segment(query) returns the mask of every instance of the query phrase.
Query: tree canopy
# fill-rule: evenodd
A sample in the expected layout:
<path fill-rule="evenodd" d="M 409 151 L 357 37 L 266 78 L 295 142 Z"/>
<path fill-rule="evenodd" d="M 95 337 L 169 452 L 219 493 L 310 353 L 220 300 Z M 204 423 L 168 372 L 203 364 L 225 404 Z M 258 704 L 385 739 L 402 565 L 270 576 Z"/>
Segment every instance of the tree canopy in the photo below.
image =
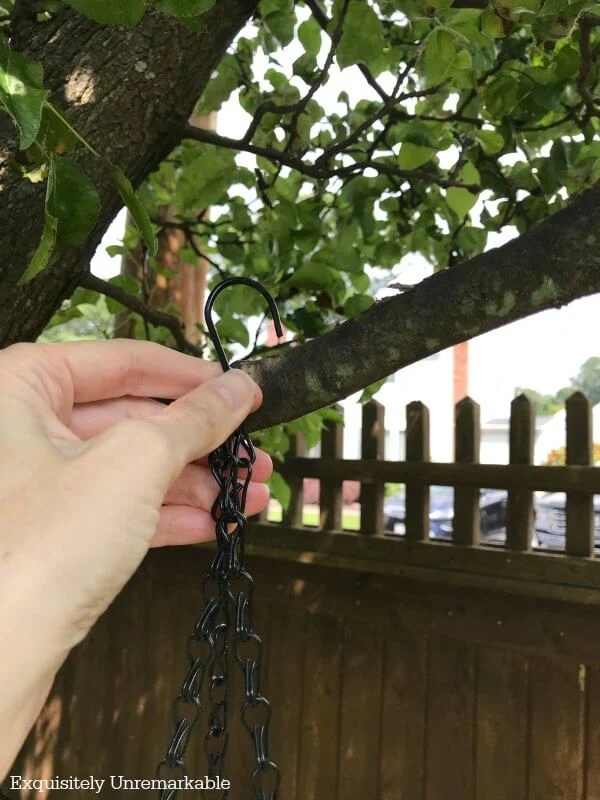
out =
<path fill-rule="evenodd" d="M 591 0 L 309 0 L 78 0 L 9 3 L 3 0 L 4 34 L 0 34 L 0 104 L 15 125 L 1 129 L 0 211 L 7 222 L 2 243 L 0 339 L 4 343 L 37 336 L 44 328 L 91 312 L 103 294 L 109 315 L 130 309 L 138 321 L 138 336 L 147 334 L 198 354 L 205 351 L 206 340 L 195 345 L 181 328 L 177 308 L 148 309 L 143 276 L 121 275 L 106 283 L 88 276 L 89 258 L 121 202 L 127 204 L 133 224 L 119 253 L 134 253 L 147 272 L 173 276 L 157 254 L 157 240 L 172 230 L 185 239 L 181 258 L 189 263 L 209 262 L 209 284 L 231 274 L 258 278 L 276 297 L 291 340 L 269 357 L 244 364 L 265 387 L 266 403 L 253 422 L 254 428 L 288 421 L 377 383 L 395 370 L 446 347 L 525 316 L 600 290 L 599 227 L 600 129 L 600 8 Z M 220 324 L 221 335 L 264 357 L 265 349 L 249 341 L 245 321 L 265 312 L 261 297 L 240 288 L 231 290 Z M 218 113 L 226 101 L 238 103 L 243 129 L 218 132 L 196 121 Z M 435 272 L 416 286 L 399 284 L 398 268 L 417 256 Z M 510 230 L 520 236 L 486 253 L 491 235 Z M 392 283 L 397 295 L 375 303 L 375 288 Z"/>

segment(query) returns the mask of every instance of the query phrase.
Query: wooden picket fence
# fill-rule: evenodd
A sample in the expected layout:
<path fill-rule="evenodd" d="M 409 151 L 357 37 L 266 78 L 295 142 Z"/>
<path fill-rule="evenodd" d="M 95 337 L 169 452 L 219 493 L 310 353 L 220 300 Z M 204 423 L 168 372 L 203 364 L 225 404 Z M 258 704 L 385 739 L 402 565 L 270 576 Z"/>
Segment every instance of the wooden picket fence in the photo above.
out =
<path fill-rule="evenodd" d="M 566 466 L 534 466 L 535 417 L 531 401 L 522 394 L 511 403 L 508 465 L 479 464 L 480 414 L 478 403 L 467 397 L 455 406 L 455 462 L 437 463 L 430 461 L 429 409 L 421 402 L 411 402 L 406 408 L 406 457 L 404 461 L 384 461 L 385 422 L 383 406 L 374 399 L 363 406 L 361 459 L 343 459 L 343 424 L 329 421 L 322 434 L 320 458 L 307 458 L 300 436 L 294 437 L 286 462 L 278 466 L 291 488 L 291 501 L 280 523 L 269 523 L 264 515 L 253 526 L 249 547 L 255 553 L 297 560 L 298 554 L 314 563 L 362 568 L 384 573 L 435 577 L 440 569 L 460 584 L 494 580 L 497 588 L 507 581 L 529 594 L 600 601 L 600 567 L 594 559 L 594 494 L 600 494 L 600 470 L 593 465 L 593 440 L 591 402 L 580 392 L 574 393 L 566 402 Z M 531 550 L 535 491 L 566 492 L 566 545 L 564 553 Z M 481 488 L 507 490 L 506 542 L 501 546 L 481 543 L 479 498 Z M 454 487 L 454 518 L 452 543 L 429 539 L 430 486 Z M 389 536 L 384 530 L 385 483 L 405 484 L 405 536 Z M 342 481 L 360 482 L 360 531 L 353 532 L 342 530 Z M 318 527 L 302 525 L 304 478 L 320 480 L 320 518 Z"/>

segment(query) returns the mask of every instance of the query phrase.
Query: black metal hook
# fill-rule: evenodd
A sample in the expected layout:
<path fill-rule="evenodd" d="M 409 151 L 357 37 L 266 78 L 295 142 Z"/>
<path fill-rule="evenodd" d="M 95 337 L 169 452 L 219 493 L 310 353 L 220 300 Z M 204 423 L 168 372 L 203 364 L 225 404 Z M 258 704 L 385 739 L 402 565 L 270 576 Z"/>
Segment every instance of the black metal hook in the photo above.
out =
<path fill-rule="evenodd" d="M 212 342 L 215 348 L 223 370 L 226 371 L 231 368 L 224 350 L 214 322 L 212 318 L 213 308 L 216 299 L 222 291 L 230 286 L 241 284 L 249 286 L 253 288 L 263 296 L 267 302 L 272 316 L 277 336 L 281 338 L 283 334 L 279 313 L 274 299 L 268 291 L 257 281 L 251 278 L 245 277 L 232 277 L 221 282 L 210 293 L 205 306 L 205 321 Z"/>

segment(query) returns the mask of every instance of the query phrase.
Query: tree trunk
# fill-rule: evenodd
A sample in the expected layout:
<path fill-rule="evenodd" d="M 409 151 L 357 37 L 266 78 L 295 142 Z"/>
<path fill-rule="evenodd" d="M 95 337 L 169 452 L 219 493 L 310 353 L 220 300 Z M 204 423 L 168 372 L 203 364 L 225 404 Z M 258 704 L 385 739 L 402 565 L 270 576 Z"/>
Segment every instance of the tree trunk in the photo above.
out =
<path fill-rule="evenodd" d="M 102 26 L 73 11 L 66 11 L 51 23 L 20 22 L 11 46 L 44 63 L 47 85 L 52 91 L 52 100 L 95 148 L 121 167 L 136 186 L 180 141 L 182 128 L 226 48 L 253 12 L 258 0 L 219 0 L 205 18 L 205 30 L 198 34 L 170 17 L 149 11 L 138 27 L 130 31 L 114 26 Z M 82 248 L 64 253 L 57 262 L 26 286 L 16 286 L 42 233 L 44 186 L 17 179 L 9 163 L 16 150 L 16 135 L 10 119 L 4 114 L 0 119 L 0 328 L 0 345 L 36 338 L 63 299 L 71 295 L 107 227 L 121 205 L 108 174 L 80 148 L 75 157 L 95 181 L 102 203 L 100 220 Z"/>

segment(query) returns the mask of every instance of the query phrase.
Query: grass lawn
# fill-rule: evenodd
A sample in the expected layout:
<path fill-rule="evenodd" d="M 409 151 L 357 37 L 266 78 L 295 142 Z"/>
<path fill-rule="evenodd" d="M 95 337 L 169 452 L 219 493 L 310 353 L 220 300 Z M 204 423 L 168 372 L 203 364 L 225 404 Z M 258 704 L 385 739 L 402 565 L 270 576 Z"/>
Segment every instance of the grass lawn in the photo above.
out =
<path fill-rule="evenodd" d="M 359 509 L 352 509 L 344 508 L 343 513 L 343 529 L 355 531 L 359 530 L 360 522 L 360 513 Z M 303 513 L 303 525 L 317 527 L 319 524 L 319 510 L 317 506 L 305 506 Z M 281 522 L 281 506 L 273 500 L 269 507 L 268 520 L 271 522 Z"/>

